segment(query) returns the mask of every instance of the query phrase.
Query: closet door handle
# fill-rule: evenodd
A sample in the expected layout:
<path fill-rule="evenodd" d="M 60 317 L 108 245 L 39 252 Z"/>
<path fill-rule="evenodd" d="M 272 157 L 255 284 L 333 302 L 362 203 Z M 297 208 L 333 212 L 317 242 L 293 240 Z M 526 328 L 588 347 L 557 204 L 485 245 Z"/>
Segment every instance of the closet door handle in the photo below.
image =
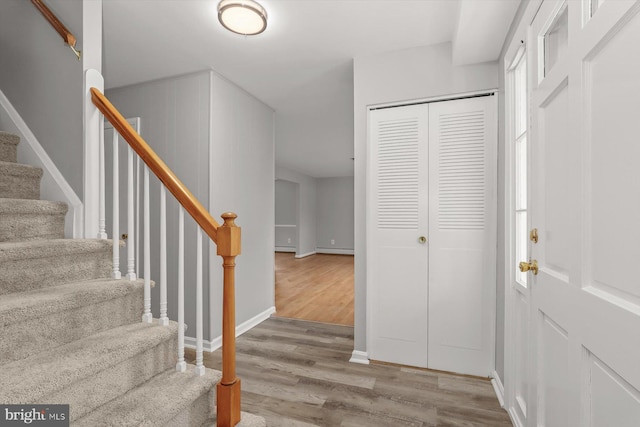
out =
<path fill-rule="evenodd" d="M 421 244 L 425 244 L 427 242 L 427 238 L 425 236 L 421 236 L 418 238 L 418 242 Z"/>

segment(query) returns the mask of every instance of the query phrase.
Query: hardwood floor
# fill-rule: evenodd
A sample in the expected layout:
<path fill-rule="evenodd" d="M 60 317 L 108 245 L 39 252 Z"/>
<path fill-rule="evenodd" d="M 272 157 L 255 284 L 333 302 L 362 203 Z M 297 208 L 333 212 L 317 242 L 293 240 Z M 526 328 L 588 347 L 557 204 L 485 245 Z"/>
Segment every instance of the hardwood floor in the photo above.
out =
<path fill-rule="evenodd" d="M 334 255 L 318 254 L 299 259 L 295 258 L 293 253 L 285 253 L 277 252 L 275 256 L 276 276 L 275 290 L 276 308 L 276 315 L 281 317 L 301 319 L 319 322 L 353 326 L 354 322 L 354 257 L 347 255 Z"/>
<path fill-rule="evenodd" d="M 241 336 L 237 339 L 237 372 L 242 381 L 242 410 L 266 417 L 268 427 L 298 427 L 319 426 L 336 427 L 467 426 L 488 427 L 511 426 L 508 415 L 500 406 L 489 381 L 428 370 L 378 364 L 360 365 L 348 362 L 353 348 L 353 331 L 351 327 L 279 318 L 271 318 Z M 205 353 L 205 365 L 217 369 L 221 368 L 221 352 Z"/>

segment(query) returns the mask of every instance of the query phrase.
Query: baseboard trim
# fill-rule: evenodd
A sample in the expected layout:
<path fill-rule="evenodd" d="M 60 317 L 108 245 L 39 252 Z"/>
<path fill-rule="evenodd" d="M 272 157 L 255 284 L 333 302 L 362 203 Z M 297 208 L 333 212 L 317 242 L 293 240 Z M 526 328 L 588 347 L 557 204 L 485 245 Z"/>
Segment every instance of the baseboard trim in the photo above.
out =
<path fill-rule="evenodd" d="M 511 421 L 514 427 L 524 427 L 524 425 L 520 422 L 519 418 L 515 415 L 515 413 L 513 409 L 507 410 L 505 407 L 505 409 L 509 415 Z"/>
<path fill-rule="evenodd" d="M 221 347 L 221 337 L 213 340 L 214 341 L 203 340 L 203 352 L 212 352 Z M 196 348 L 196 339 L 191 337 L 184 337 L 184 347 L 195 350 Z"/>
<path fill-rule="evenodd" d="M 18 146 L 18 151 L 21 162 L 44 169 L 41 181 L 41 194 L 43 199 L 65 201 L 69 207 L 65 219 L 65 237 L 72 238 L 82 238 L 84 233 L 83 203 L 68 183 L 46 152 L 28 126 L 3 92 L 0 89 L 0 123 L 4 131 L 16 134 L 21 138 L 21 142 Z"/>
<path fill-rule="evenodd" d="M 341 249 L 321 248 L 317 248 L 315 253 L 324 254 L 329 254 L 350 255 L 354 255 L 354 250 L 350 249 Z"/>
<path fill-rule="evenodd" d="M 294 247 L 277 247 L 276 245 L 275 250 L 275 252 L 281 252 L 294 253 L 296 252 L 296 248 Z"/>
<path fill-rule="evenodd" d="M 502 382 L 496 370 L 491 375 L 491 383 L 493 387 L 501 407 L 502 408 L 506 407 L 505 406 L 504 399 L 504 387 Z"/>
<path fill-rule="evenodd" d="M 352 353 L 352 357 L 350 358 L 349 362 L 353 363 L 364 364 L 368 365 L 370 362 L 368 357 L 368 353 L 366 352 L 354 350 Z"/>
<path fill-rule="evenodd" d="M 296 258 L 298 259 L 307 257 L 316 254 L 316 251 L 311 251 L 313 252 L 310 252 L 302 254 L 296 254 L 295 257 Z"/>
<path fill-rule="evenodd" d="M 276 311 L 275 306 L 273 306 L 244 322 L 236 327 L 236 338 L 259 324 L 270 317 Z M 222 346 L 222 336 L 218 336 L 212 340 L 203 340 L 203 351 L 208 352 L 213 352 Z M 196 339 L 192 337 L 185 337 L 184 342 L 185 348 L 196 349 Z"/>
<path fill-rule="evenodd" d="M 250 319 L 244 322 L 236 327 L 236 337 L 241 335 L 248 331 L 270 317 L 276 310 L 275 306 L 271 306 L 266 310 L 262 312 Z"/>

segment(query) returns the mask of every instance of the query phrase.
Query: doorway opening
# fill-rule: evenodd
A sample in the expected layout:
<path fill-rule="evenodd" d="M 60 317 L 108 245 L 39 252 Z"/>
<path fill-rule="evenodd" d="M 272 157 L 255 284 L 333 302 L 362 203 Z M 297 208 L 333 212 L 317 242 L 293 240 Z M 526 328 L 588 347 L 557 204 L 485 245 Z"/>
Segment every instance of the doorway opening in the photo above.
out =
<path fill-rule="evenodd" d="M 354 263 L 353 256 L 347 255 L 317 254 L 297 260 L 292 253 L 276 252 L 275 256 L 276 276 L 276 316 L 351 326 L 354 326 Z"/>
<path fill-rule="evenodd" d="M 299 180 L 277 179 L 275 187 L 275 316 L 350 326 L 354 326 L 354 259 L 353 255 L 354 211 L 353 177 L 315 178 L 300 174 Z"/>

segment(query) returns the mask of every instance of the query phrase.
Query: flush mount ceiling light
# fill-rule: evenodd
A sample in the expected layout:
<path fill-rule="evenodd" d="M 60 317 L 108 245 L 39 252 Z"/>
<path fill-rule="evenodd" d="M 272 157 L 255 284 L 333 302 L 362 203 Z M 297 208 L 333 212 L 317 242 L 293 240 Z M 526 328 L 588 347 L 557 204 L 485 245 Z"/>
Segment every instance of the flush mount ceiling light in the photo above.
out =
<path fill-rule="evenodd" d="M 255 1 L 251 0 L 221 0 L 218 6 L 218 19 L 223 26 L 234 33 L 245 35 L 254 35 L 262 33 L 266 29 L 267 23 L 267 15 L 265 9 Z"/>

